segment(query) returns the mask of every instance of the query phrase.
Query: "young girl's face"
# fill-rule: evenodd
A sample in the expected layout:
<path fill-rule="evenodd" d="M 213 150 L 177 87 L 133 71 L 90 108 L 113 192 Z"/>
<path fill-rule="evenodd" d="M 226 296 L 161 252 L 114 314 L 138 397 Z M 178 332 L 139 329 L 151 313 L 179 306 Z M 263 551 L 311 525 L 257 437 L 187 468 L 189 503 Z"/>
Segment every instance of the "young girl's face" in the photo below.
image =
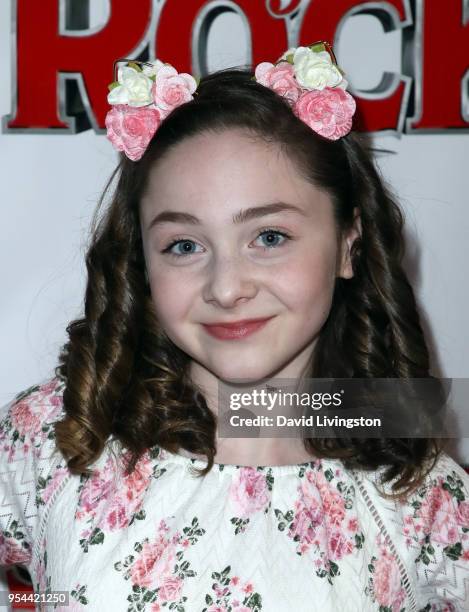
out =
<path fill-rule="evenodd" d="M 218 134 L 208 133 L 192 137 L 175 146 L 151 171 L 148 188 L 141 202 L 140 214 L 144 251 L 152 298 L 160 324 L 172 341 L 192 358 L 192 371 L 224 380 L 244 378 L 252 381 L 267 377 L 296 378 L 309 361 L 317 338 L 330 310 L 336 275 L 351 278 L 352 271 L 348 254 L 352 239 L 338 242 L 330 197 L 307 182 L 278 148 L 253 139 L 241 130 L 231 129 Z M 262 328 L 242 338 L 221 339 L 210 334 L 203 325 L 272 317 Z M 235 217 L 249 210 L 249 215 L 241 221 Z"/>

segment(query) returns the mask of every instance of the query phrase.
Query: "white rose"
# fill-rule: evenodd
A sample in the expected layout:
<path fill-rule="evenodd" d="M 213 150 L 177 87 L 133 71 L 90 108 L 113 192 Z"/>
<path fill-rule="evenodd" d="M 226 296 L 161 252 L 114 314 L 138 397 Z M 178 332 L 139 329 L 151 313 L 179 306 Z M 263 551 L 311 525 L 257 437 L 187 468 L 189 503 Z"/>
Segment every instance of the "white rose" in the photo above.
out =
<path fill-rule="evenodd" d="M 150 77 L 152 76 L 156 76 L 160 68 L 164 66 L 165 65 L 161 60 L 155 59 L 155 61 L 153 62 L 148 62 L 152 64 L 150 65 L 152 66 L 144 65 L 143 66 L 143 72 L 146 76 Z"/>
<path fill-rule="evenodd" d="M 138 71 L 131 67 L 127 66 L 118 68 L 118 79 L 119 85 L 112 89 L 108 95 L 108 100 L 109 104 L 127 104 L 133 107 L 139 107 L 148 105 L 152 103 L 151 89 L 153 84 L 152 80 L 142 72 Z"/>
<path fill-rule="evenodd" d="M 301 86 L 308 89 L 317 89 L 322 90 L 326 87 L 334 87 L 339 85 L 342 80 L 342 75 L 335 64 L 334 65 L 328 51 L 315 52 L 306 47 L 298 47 L 294 54 L 293 60 L 296 79 Z"/>

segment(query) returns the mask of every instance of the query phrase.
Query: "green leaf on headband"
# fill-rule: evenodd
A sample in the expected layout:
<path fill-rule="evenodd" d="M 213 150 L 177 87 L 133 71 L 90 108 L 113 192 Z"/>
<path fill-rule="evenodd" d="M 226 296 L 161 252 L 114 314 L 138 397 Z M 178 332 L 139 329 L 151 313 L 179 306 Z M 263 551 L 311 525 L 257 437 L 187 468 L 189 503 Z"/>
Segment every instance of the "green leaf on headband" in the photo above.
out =
<path fill-rule="evenodd" d="M 311 45 L 309 48 L 314 52 L 318 53 L 326 50 L 325 46 L 323 43 L 319 43 L 315 45 Z"/>
<path fill-rule="evenodd" d="M 293 61 L 294 53 L 289 53 L 285 58 L 285 60 L 291 64 L 295 63 Z"/>
<path fill-rule="evenodd" d="M 201 78 L 200 76 L 195 76 L 194 78 L 196 82 L 198 88 Z"/>
<path fill-rule="evenodd" d="M 139 72 L 142 72 L 142 69 L 139 64 L 136 63 L 131 61 L 132 62 L 128 62 L 127 66 L 132 68 Z"/>
<path fill-rule="evenodd" d="M 115 81 L 108 85 L 109 92 L 110 91 L 111 91 L 115 88 L 121 85 L 120 84 L 120 83 L 116 81 Z"/>

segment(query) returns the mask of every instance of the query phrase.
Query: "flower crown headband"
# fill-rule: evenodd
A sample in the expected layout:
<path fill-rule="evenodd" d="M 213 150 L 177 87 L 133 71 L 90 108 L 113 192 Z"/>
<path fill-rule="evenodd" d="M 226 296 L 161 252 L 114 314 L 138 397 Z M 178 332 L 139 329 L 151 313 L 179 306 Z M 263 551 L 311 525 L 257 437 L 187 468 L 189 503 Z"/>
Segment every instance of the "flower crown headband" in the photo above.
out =
<path fill-rule="evenodd" d="M 326 138 L 335 140 L 347 134 L 352 128 L 352 117 L 356 108 L 355 100 L 346 90 L 348 83 L 343 77 L 344 73 L 338 66 L 331 45 L 323 40 L 306 47 L 289 48 L 275 63 L 263 62 L 256 66 L 253 79 L 276 92 L 287 100 L 296 116 L 316 132 Z M 193 99 L 200 80 L 187 73 L 178 73 L 174 67 L 157 59 L 153 62 L 144 62 L 122 59 L 114 62 L 114 76 L 117 63 L 125 61 L 126 65 L 118 68 L 117 80 L 109 85 L 108 103 L 113 107 L 107 114 L 105 122 L 108 138 L 117 151 L 123 151 L 130 160 L 137 161 L 142 157 L 150 141 L 164 119 L 175 108 Z"/>

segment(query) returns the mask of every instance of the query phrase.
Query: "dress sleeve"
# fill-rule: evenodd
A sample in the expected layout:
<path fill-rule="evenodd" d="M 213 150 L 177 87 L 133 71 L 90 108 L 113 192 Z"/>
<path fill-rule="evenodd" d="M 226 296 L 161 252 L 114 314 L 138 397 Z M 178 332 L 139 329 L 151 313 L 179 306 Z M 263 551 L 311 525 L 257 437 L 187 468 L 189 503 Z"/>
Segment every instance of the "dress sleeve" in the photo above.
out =
<path fill-rule="evenodd" d="M 40 495 L 52 466 L 55 449 L 52 425 L 62 407 L 61 395 L 63 383 L 55 378 L 34 386 L 19 394 L 10 402 L 0 408 L 0 566 L 22 565 L 28 568 L 32 560 L 32 553 L 44 501 L 44 497 Z"/>
<path fill-rule="evenodd" d="M 469 476 L 461 466 L 444 452 L 423 484 L 412 498 L 405 516 L 405 533 L 407 545 L 413 552 L 412 557 L 415 564 L 415 573 L 420 604 L 419 612 L 469 612 Z"/>

